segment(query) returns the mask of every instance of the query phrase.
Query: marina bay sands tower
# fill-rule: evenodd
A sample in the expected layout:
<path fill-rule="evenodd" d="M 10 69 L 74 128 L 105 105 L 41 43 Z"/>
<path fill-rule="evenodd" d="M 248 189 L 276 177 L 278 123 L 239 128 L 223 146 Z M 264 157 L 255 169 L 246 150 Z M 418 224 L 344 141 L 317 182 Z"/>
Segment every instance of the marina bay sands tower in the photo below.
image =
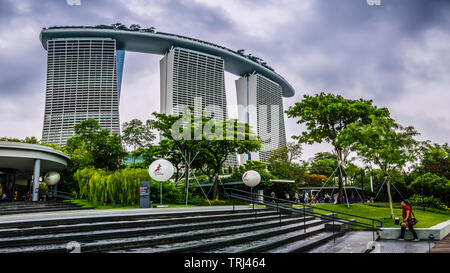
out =
<path fill-rule="evenodd" d="M 99 121 L 100 125 L 115 133 L 120 133 L 119 107 L 125 51 L 164 55 L 160 61 L 160 108 L 162 113 L 175 114 L 178 106 L 193 106 L 196 111 L 206 111 L 214 120 L 223 120 L 228 118 L 224 71 L 229 72 L 240 77 L 236 82 L 237 99 L 239 120 L 250 124 L 253 130 L 261 139 L 263 147 L 260 152 L 241 156 L 241 165 L 248 159 L 266 161 L 272 150 L 285 145 L 286 139 L 283 115 L 283 106 L 282 97 L 292 97 L 295 92 L 291 85 L 280 75 L 265 64 L 240 53 L 218 45 L 192 38 L 168 33 L 141 30 L 119 29 L 104 25 L 93 27 L 55 27 L 42 29 L 40 37 L 43 46 L 47 51 L 47 76 L 45 109 L 42 138 L 44 142 L 65 145 L 67 141 L 74 133 L 74 126 L 86 119 L 93 118 Z"/>
<path fill-rule="evenodd" d="M 161 86 L 160 103 L 161 113 L 172 114 L 178 110 L 183 109 L 174 109 L 178 106 L 194 106 L 197 100 L 201 105 L 201 109 L 193 109 L 197 111 L 204 111 L 211 106 L 216 106 L 221 111 L 215 111 L 213 118 L 218 121 L 227 119 L 227 105 L 224 74 L 224 60 L 219 57 L 187 49 L 179 48 L 171 48 L 160 62 Z M 203 114 L 201 112 L 196 114 Z"/>
<path fill-rule="evenodd" d="M 65 145 L 66 141 L 74 134 L 74 126 L 89 118 L 97 119 L 102 127 L 116 133 L 120 133 L 119 112 L 120 81 L 123 62 L 124 51 L 117 52 L 116 40 L 105 38 L 91 38 L 87 39 L 75 38 L 49 39 L 47 46 L 48 53 L 47 66 L 47 74 L 46 99 L 42 140 L 59 145 Z"/>

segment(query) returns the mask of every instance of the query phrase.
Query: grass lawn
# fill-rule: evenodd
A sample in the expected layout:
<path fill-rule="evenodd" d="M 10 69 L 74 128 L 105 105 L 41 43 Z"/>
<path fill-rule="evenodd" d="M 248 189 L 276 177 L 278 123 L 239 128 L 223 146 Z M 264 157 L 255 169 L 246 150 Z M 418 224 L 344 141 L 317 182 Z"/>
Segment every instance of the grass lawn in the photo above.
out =
<path fill-rule="evenodd" d="M 390 218 L 389 207 L 387 203 L 376 203 L 369 205 L 362 203 L 358 203 L 356 204 L 350 204 L 349 208 L 346 204 L 320 204 L 314 205 L 315 207 L 333 210 L 340 212 L 376 219 L 383 222 L 383 227 L 390 228 L 400 227 L 394 224 L 394 220 Z M 441 212 L 443 213 L 426 211 L 415 208 L 412 209 L 419 222 L 413 227 L 420 228 L 428 228 L 440 223 L 450 220 L 450 213 Z M 362 219 L 358 219 L 347 215 L 339 214 L 339 218 L 350 219 L 355 219 L 361 222 L 371 223 L 371 221 L 366 221 Z M 400 204 L 394 204 L 394 215 L 401 214 L 402 210 Z M 325 211 L 318 209 L 314 212 L 322 213 L 326 213 Z M 398 216 L 400 220 L 403 217 Z"/>

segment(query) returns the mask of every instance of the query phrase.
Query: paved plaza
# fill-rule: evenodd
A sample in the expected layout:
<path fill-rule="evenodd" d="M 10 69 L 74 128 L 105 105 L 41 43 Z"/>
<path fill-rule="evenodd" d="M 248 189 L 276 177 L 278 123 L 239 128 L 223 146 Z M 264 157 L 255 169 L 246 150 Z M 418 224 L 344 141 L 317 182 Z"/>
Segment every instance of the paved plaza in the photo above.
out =
<path fill-rule="evenodd" d="M 373 233 L 370 231 L 351 231 L 340 237 L 337 237 L 335 243 L 331 242 L 315 249 L 310 253 L 364 253 L 368 247 L 368 243 L 373 240 Z M 436 242 L 431 242 L 429 246 L 429 240 L 423 240 L 418 242 L 390 240 L 379 240 L 374 243 L 375 248 L 370 253 L 424 253 L 428 252 L 429 248 L 434 246 Z"/>

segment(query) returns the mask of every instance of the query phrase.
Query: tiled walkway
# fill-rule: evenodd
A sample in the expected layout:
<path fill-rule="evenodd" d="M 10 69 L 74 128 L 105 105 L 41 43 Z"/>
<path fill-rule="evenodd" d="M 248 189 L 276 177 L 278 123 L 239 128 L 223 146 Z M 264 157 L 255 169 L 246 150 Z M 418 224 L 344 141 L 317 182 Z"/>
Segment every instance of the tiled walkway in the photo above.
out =
<path fill-rule="evenodd" d="M 450 253 L 450 234 L 449 234 L 442 240 L 437 243 L 436 244 L 430 251 L 432 253 Z"/>

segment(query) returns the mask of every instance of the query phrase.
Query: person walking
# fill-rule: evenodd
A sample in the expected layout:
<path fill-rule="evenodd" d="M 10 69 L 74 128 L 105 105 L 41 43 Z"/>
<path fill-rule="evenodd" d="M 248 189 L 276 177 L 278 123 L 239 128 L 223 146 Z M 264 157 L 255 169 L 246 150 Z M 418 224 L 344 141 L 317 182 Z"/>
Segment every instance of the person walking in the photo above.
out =
<path fill-rule="evenodd" d="M 329 203 L 330 201 L 330 195 L 327 193 L 325 193 L 324 200 L 325 203 Z"/>
<path fill-rule="evenodd" d="M 288 192 L 286 192 L 285 195 L 286 200 L 290 200 L 290 196 Z"/>
<path fill-rule="evenodd" d="M 419 241 L 418 236 L 415 230 L 414 229 L 413 224 L 411 224 L 412 216 L 412 211 L 411 207 L 408 203 L 407 201 L 403 200 L 402 199 L 401 204 L 403 208 L 402 210 L 402 214 L 396 215 L 398 216 L 402 216 L 403 220 L 403 222 L 401 225 L 401 233 L 399 238 L 397 239 L 403 241 L 404 239 L 405 234 L 406 230 L 406 226 L 407 226 L 409 230 L 413 235 L 413 241 Z"/>
<path fill-rule="evenodd" d="M 271 194 L 272 199 L 272 203 L 276 203 L 275 199 L 276 197 L 276 195 L 274 191 L 272 191 Z"/>
<path fill-rule="evenodd" d="M 310 199 L 309 195 L 307 191 L 305 191 L 304 194 L 304 203 L 307 204 L 308 204 Z"/>
<path fill-rule="evenodd" d="M 300 200 L 298 192 L 296 191 L 294 195 L 295 201 L 295 203 L 299 204 L 300 202 Z"/>

